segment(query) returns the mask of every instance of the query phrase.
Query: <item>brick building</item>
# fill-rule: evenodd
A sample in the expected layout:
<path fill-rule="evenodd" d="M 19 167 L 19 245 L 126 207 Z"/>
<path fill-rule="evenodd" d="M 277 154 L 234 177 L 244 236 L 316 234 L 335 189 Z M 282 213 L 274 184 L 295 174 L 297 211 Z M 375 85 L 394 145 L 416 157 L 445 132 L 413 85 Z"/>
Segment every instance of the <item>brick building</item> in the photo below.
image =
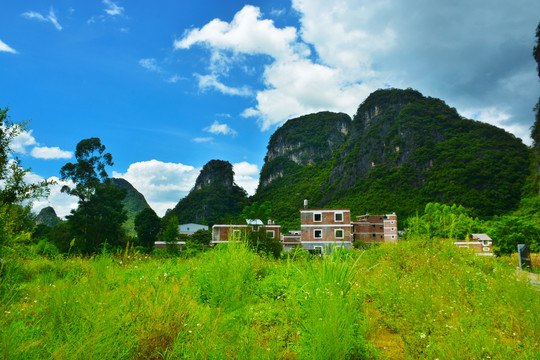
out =
<path fill-rule="evenodd" d="M 327 247 L 331 250 L 335 246 L 351 248 L 352 238 L 351 236 L 353 228 L 350 219 L 350 210 L 346 209 L 305 209 L 300 211 L 301 221 L 301 244 L 307 251 L 323 252 Z"/>
<path fill-rule="evenodd" d="M 281 225 L 276 225 L 271 219 L 267 224 L 263 224 L 261 220 L 253 220 L 247 219 L 245 224 L 241 225 L 227 224 L 217 224 L 212 227 L 212 245 L 220 243 L 228 242 L 230 238 L 237 240 L 243 239 L 248 233 L 259 231 L 260 229 L 264 229 L 269 237 L 280 239 L 281 237 Z"/>
<path fill-rule="evenodd" d="M 397 216 L 394 212 L 393 214 L 381 215 L 369 215 L 369 214 L 357 216 L 357 220 L 352 222 L 353 228 L 353 241 L 362 241 L 366 243 L 371 243 L 390 242 L 395 243 L 398 239 L 397 220 Z"/>

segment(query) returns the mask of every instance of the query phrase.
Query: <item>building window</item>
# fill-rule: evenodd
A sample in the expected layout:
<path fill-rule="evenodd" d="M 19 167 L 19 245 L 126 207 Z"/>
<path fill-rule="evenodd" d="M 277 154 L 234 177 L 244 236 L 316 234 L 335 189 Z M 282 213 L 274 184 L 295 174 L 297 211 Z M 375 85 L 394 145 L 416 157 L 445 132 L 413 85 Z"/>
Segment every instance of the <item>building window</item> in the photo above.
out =
<path fill-rule="evenodd" d="M 391 230 L 392 231 L 394 231 L 396 229 L 392 227 Z"/>
<path fill-rule="evenodd" d="M 490 250 L 490 248 L 488 247 L 483 247 L 483 251 L 485 252 L 489 252 Z"/>
<path fill-rule="evenodd" d="M 317 239 L 321 239 L 322 237 L 322 230 L 318 229 L 314 230 L 314 238 Z"/>
<path fill-rule="evenodd" d="M 234 230 L 233 231 L 233 240 L 238 240 L 242 238 L 241 230 L 237 229 L 236 229 Z"/>
<path fill-rule="evenodd" d="M 322 220 L 322 213 L 314 213 L 313 216 L 313 221 L 316 222 L 321 222 Z"/>
<path fill-rule="evenodd" d="M 490 244 L 489 240 L 482 240 L 482 243 L 484 247 L 488 247 Z"/>
<path fill-rule="evenodd" d="M 392 235 L 391 238 L 394 239 L 395 239 L 395 235 Z"/>
<path fill-rule="evenodd" d="M 335 232 L 335 238 L 338 239 L 343 239 L 344 237 L 344 231 L 341 229 L 336 229 Z"/>
<path fill-rule="evenodd" d="M 268 238 L 274 239 L 275 238 L 274 231 L 272 230 L 267 230 L 266 233 Z"/>
<path fill-rule="evenodd" d="M 343 213 L 337 213 L 333 214 L 335 215 L 335 221 L 338 222 L 343 222 Z"/>

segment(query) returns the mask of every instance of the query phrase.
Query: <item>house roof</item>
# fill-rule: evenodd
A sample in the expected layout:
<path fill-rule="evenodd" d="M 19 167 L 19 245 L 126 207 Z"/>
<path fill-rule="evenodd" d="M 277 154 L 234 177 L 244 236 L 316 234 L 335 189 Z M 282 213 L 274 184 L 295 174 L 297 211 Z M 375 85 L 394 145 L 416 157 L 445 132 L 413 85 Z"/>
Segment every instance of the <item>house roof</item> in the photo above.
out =
<path fill-rule="evenodd" d="M 486 234 L 472 234 L 472 237 L 473 239 L 477 239 L 481 241 L 484 240 L 491 240 L 489 241 L 493 240 Z"/>
<path fill-rule="evenodd" d="M 246 219 L 246 223 L 249 225 L 259 225 L 261 226 L 265 224 L 259 219 Z"/>

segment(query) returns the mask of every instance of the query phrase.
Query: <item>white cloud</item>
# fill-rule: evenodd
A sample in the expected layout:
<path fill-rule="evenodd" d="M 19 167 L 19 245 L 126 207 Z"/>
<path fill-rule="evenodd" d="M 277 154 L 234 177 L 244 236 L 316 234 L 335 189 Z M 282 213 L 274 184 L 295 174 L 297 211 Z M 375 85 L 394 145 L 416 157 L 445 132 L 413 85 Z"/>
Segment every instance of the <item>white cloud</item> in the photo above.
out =
<path fill-rule="evenodd" d="M 11 149 L 15 152 L 21 153 L 24 154 L 26 153 L 26 147 L 29 146 L 37 145 L 38 144 L 32 134 L 33 129 L 29 131 L 24 131 L 17 135 L 13 140 L 11 144 Z"/>
<path fill-rule="evenodd" d="M 204 75 L 195 74 L 199 81 L 199 88 L 204 91 L 209 89 L 213 89 L 217 90 L 222 93 L 228 95 L 247 96 L 251 96 L 252 93 L 247 86 L 244 86 L 239 88 L 235 88 L 225 85 L 218 80 L 216 74 Z"/>
<path fill-rule="evenodd" d="M 197 137 L 192 139 L 194 142 L 199 143 L 209 142 L 213 140 L 213 137 Z"/>
<path fill-rule="evenodd" d="M 41 159 L 68 159 L 72 158 L 73 154 L 71 151 L 66 151 L 62 150 L 58 147 L 39 147 L 37 146 L 32 149 L 31 154 L 33 157 Z"/>
<path fill-rule="evenodd" d="M 114 2 L 110 0 L 102 0 L 103 4 L 107 7 L 103 10 L 110 16 L 119 16 L 123 15 L 124 11 L 124 8 L 118 5 Z"/>
<path fill-rule="evenodd" d="M 171 83 L 176 83 L 180 80 L 183 80 L 184 78 L 176 74 L 174 74 L 166 79 L 165 81 Z"/>
<path fill-rule="evenodd" d="M 222 124 L 215 120 L 213 124 L 210 126 L 203 129 L 205 131 L 215 134 L 219 134 L 236 136 L 237 132 L 228 125 L 224 123 Z"/>
<path fill-rule="evenodd" d="M 237 163 L 233 164 L 234 177 L 236 184 L 237 184 L 246 190 L 249 195 L 254 195 L 259 182 L 259 176 L 260 172 L 258 166 L 244 161 L 244 162 Z"/>
<path fill-rule="evenodd" d="M 197 43 L 202 43 L 216 49 L 249 54 L 266 54 L 276 58 L 286 58 L 294 56 L 294 52 L 293 45 L 297 38 L 296 29 L 292 27 L 286 27 L 280 30 L 274 26 L 273 21 L 268 19 L 260 20 L 261 14 L 259 8 L 247 4 L 243 9 L 238 12 L 230 23 L 215 19 L 200 29 L 196 28 L 188 31 L 182 39 L 174 41 L 174 47 L 178 49 L 187 49 Z"/>
<path fill-rule="evenodd" d="M 58 20 L 53 8 L 51 7 L 48 14 L 46 15 L 33 11 L 29 11 L 22 14 L 22 16 L 28 19 L 33 19 L 44 22 L 50 22 L 58 30 L 62 30 L 63 27 L 59 24 Z"/>
<path fill-rule="evenodd" d="M 14 53 L 14 54 L 18 52 L 12 48 L 1 40 L 0 41 L 0 52 L 5 52 Z"/>
<path fill-rule="evenodd" d="M 161 73 L 162 71 L 161 67 L 157 65 L 157 60 L 154 58 L 146 58 L 144 59 L 140 59 L 139 61 L 139 65 L 146 69 L 150 71 Z"/>
<path fill-rule="evenodd" d="M 248 5 L 241 9 L 230 22 L 215 19 L 203 26 L 186 31 L 183 37 L 174 42 L 175 49 L 187 49 L 197 45 L 210 49 L 209 67 L 210 75 L 198 75 L 200 89 L 212 88 L 225 93 L 231 89 L 220 80 L 221 75 L 231 76 L 233 67 L 243 69 L 252 55 L 267 55 L 266 61 L 257 65 L 263 74 L 263 87 L 255 92 L 255 104 L 243 111 L 242 116 L 255 118 L 264 131 L 292 117 L 321 110 L 341 111 L 353 115 L 357 107 L 369 93 L 379 88 L 393 87 L 417 89 L 427 96 L 439 97 L 462 112 L 468 109 L 484 109 L 482 118 L 492 122 L 498 117 L 485 110 L 492 108 L 505 109 L 508 119 L 498 124 L 528 142 L 528 129 L 534 120 L 532 112 L 540 87 L 534 72 L 536 65 L 531 55 L 540 2 L 532 0 L 521 0 L 514 2 L 498 2 L 496 7 L 486 0 L 472 2 L 465 0 L 437 3 L 420 0 L 405 2 L 394 0 L 369 1 L 365 0 L 292 0 L 292 6 L 299 17 L 300 25 L 298 29 L 291 27 L 277 28 L 271 19 L 263 19 L 259 9 Z M 280 16 L 277 12 L 270 15 Z"/>
<path fill-rule="evenodd" d="M 118 177 L 123 178 L 128 181 L 140 192 L 144 195 L 148 203 L 156 212 L 159 216 L 163 216 L 167 209 L 172 209 L 178 202 L 182 198 L 186 196 L 194 185 L 200 170 L 192 166 L 175 163 L 167 163 L 155 160 L 132 163 L 124 174 L 113 172 L 113 177 Z"/>

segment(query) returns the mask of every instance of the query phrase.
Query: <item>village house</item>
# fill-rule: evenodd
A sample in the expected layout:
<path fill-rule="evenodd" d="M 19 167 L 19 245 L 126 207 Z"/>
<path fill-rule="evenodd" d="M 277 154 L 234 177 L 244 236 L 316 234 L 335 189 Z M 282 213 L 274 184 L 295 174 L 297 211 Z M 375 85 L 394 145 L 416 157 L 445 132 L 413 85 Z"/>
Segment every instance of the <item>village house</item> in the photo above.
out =
<path fill-rule="evenodd" d="M 301 236 L 300 243 L 305 249 L 311 252 L 322 253 L 327 249 L 331 251 L 333 247 L 342 247 L 351 248 L 352 240 L 352 234 L 353 226 L 350 220 L 350 210 L 346 209 L 305 209 L 300 210 L 301 224 Z"/>
<path fill-rule="evenodd" d="M 220 243 L 224 243 L 228 242 L 230 238 L 237 240 L 242 240 L 247 233 L 259 231 L 262 227 L 270 238 L 281 239 L 281 225 L 276 225 L 272 220 L 268 220 L 268 224 L 264 224 L 261 220 L 255 219 L 257 220 L 246 219 L 246 224 L 237 225 L 231 224 L 215 224 L 212 228 L 212 240 L 211 244 L 214 245 Z"/>
<path fill-rule="evenodd" d="M 197 231 L 200 230 L 208 230 L 208 226 L 206 225 L 197 224 L 191 223 L 187 223 L 189 224 L 183 224 L 179 225 L 179 233 L 191 236 L 192 235 Z"/>
<path fill-rule="evenodd" d="M 454 244 L 461 248 L 466 248 L 476 251 L 477 255 L 484 256 L 493 256 L 492 247 L 493 242 L 491 238 L 486 234 L 471 234 L 471 241 L 463 240 L 455 241 Z"/>
<path fill-rule="evenodd" d="M 394 212 L 393 214 L 381 215 L 369 215 L 369 214 L 357 216 L 357 220 L 352 222 L 354 241 L 362 241 L 369 244 L 374 243 L 387 242 L 396 243 L 398 239 L 397 220 L 397 216 Z"/>
<path fill-rule="evenodd" d="M 292 230 L 287 234 L 282 234 L 281 236 L 281 240 L 283 247 L 283 251 L 287 252 L 293 250 L 293 249 L 302 247 L 301 240 L 301 231 L 299 230 Z"/>

